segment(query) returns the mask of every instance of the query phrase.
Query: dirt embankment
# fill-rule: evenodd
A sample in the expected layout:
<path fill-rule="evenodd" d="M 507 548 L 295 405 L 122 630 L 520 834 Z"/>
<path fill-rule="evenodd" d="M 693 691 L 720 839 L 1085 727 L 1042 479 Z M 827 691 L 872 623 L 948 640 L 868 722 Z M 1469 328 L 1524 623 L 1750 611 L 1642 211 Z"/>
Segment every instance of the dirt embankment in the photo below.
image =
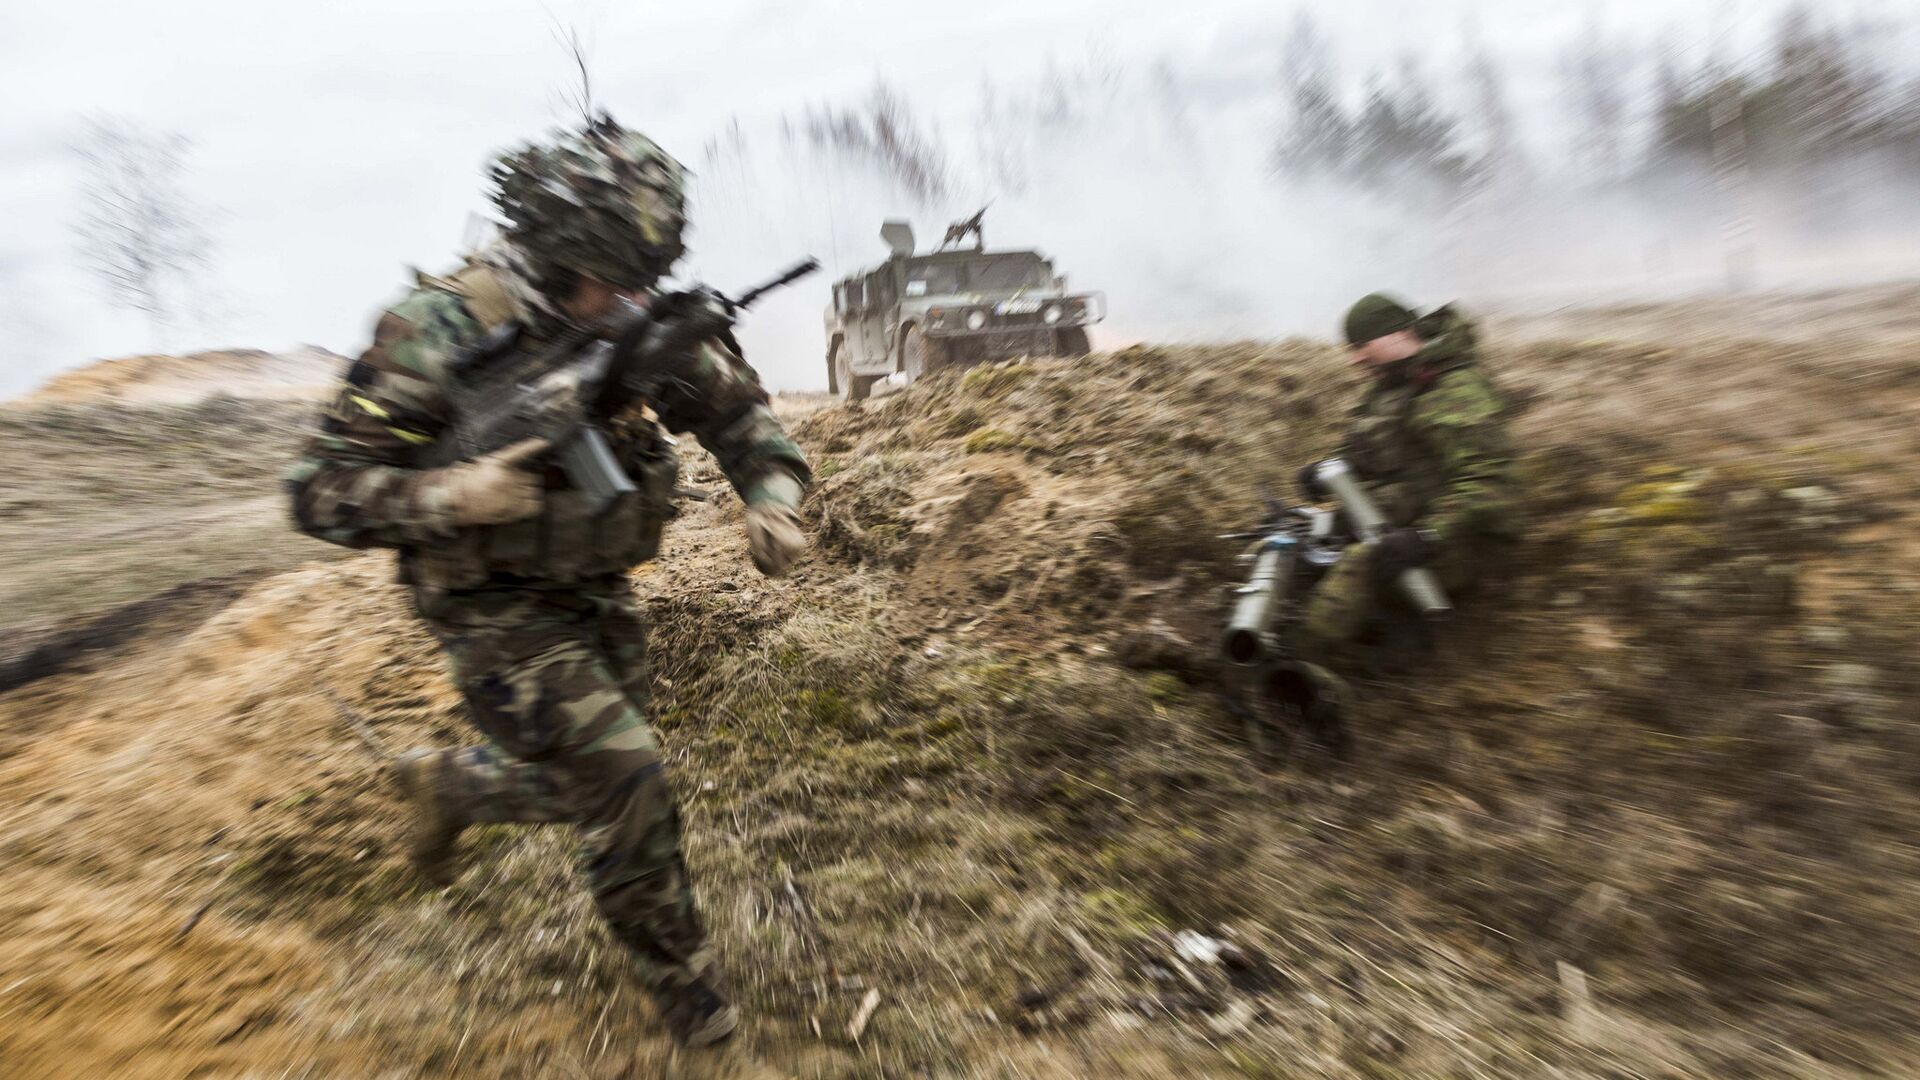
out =
<path fill-rule="evenodd" d="M 100 361 L 57 376 L 37 391 L 0 405 L 0 470 L 9 480 L 0 493 L 0 690 L 69 666 L 155 626 L 191 625 L 254 579 L 332 554 L 286 530 L 274 480 L 310 428 L 313 405 L 331 391 L 345 359 L 311 345 L 283 353 L 231 349 L 184 356 L 151 355 Z"/>
<path fill-rule="evenodd" d="M 325 349 L 309 345 L 279 354 L 253 350 L 222 350 L 182 356 L 148 355 L 100 361 L 57 376 L 36 391 L 6 404 L 11 408 L 38 408 L 54 405 L 189 405 L 211 397 L 318 402 L 331 393 L 346 359 Z"/>
<path fill-rule="evenodd" d="M 151 625 L 191 624 L 259 578 L 341 553 L 291 531 L 277 480 L 313 424 L 311 405 L 218 398 L 187 406 L 65 405 L 0 410 L 0 537 L 0 688 L 70 665 Z"/>
<path fill-rule="evenodd" d="M 810 507 L 817 549 L 792 579 L 763 581 L 746 564 L 737 501 L 690 504 L 661 562 L 635 574 L 655 625 L 655 709 L 689 824 L 689 860 L 750 1020 L 733 1049 L 698 1059 L 673 1057 L 572 879 L 563 832 L 481 829 L 453 888 L 425 890 L 399 858 L 403 814 L 317 688 L 336 687 L 392 745 L 463 739 L 457 699 L 378 555 L 270 577 L 196 630 L 0 696 L 0 730 L 35 732 L 0 762 L 0 855 L 10 870 L 0 921 L 0 1055 L 19 1075 L 378 1074 L 488 1076 L 1834 1076 L 1897 1075 L 1920 1054 L 1920 854 L 1916 854 L 1920 591 L 1909 477 L 1920 455 L 1920 363 L 1911 347 L 1721 340 L 1675 348 L 1591 340 L 1493 350 L 1523 451 L 1528 539 L 1413 672 L 1360 678 L 1356 760 L 1255 768 L 1211 687 L 1210 645 L 1234 553 L 1211 537 L 1243 523 L 1331 438 L 1357 388 L 1332 350 L 1306 344 L 1150 349 L 947 375 L 863 406 L 829 406 L 796 425 L 822 477 Z M 693 483 L 722 487 L 708 460 L 696 458 Z"/>

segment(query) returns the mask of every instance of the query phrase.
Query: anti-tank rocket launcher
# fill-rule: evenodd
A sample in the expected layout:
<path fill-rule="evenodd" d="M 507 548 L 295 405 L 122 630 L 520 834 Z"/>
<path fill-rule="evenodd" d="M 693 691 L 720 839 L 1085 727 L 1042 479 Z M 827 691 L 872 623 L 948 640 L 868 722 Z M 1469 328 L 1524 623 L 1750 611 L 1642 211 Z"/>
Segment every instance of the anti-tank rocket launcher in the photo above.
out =
<path fill-rule="evenodd" d="M 1374 504 L 1345 461 L 1332 457 L 1317 464 L 1313 475 L 1318 484 L 1338 501 L 1342 514 L 1358 540 L 1369 544 L 1378 542 L 1390 526 L 1387 518 Z M 1451 614 L 1452 607 L 1435 574 L 1424 567 L 1401 571 L 1396 580 L 1397 585 L 1416 612 L 1429 619 L 1441 619 Z"/>
<path fill-rule="evenodd" d="M 1270 499 L 1267 520 L 1254 530 L 1226 535 L 1222 539 L 1250 541 L 1249 548 L 1241 557 L 1252 565 L 1245 581 L 1234 590 L 1234 601 L 1222 643 L 1224 656 L 1235 665 L 1254 666 L 1274 661 L 1284 653 L 1280 630 L 1301 594 L 1338 561 L 1349 538 L 1338 530 L 1337 516 L 1334 510 L 1310 506 L 1283 507 Z"/>
<path fill-rule="evenodd" d="M 1252 542 L 1243 557 L 1253 565 L 1244 583 L 1237 588 L 1222 644 L 1226 659 L 1240 666 L 1268 665 L 1284 657 L 1281 627 L 1293 614 L 1299 596 L 1331 568 L 1353 542 L 1375 543 L 1389 524 L 1344 461 L 1336 458 L 1320 462 L 1312 472 L 1318 487 L 1336 500 L 1336 507 L 1299 506 L 1284 508 L 1270 501 L 1268 520 L 1255 530 L 1224 537 Z M 1401 573 L 1396 583 L 1415 611 L 1430 619 L 1444 618 L 1452 609 L 1434 573 L 1418 567 Z"/>
<path fill-rule="evenodd" d="M 817 260 L 807 259 L 736 299 L 704 287 L 662 295 L 643 306 L 622 298 L 613 312 L 594 323 L 573 328 L 541 350 L 515 350 L 522 328 L 510 322 L 454 364 L 453 420 L 448 432 L 425 450 L 425 465 L 437 466 L 478 457 L 531 437 L 546 440 L 553 461 L 564 471 L 570 484 L 600 506 L 636 488 L 613 454 L 604 427 L 631 403 L 655 400 L 701 342 L 716 338 L 731 342 L 732 329 L 740 314 L 765 293 L 789 284 L 819 269 Z"/>

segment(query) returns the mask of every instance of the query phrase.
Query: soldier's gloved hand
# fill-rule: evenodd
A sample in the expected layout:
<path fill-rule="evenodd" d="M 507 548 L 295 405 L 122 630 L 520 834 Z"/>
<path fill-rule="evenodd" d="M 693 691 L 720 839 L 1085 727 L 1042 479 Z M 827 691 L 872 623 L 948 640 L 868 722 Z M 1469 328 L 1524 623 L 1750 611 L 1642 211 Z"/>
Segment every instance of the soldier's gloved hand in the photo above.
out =
<path fill-rule="evenodd" d="M 520 441 L 486 455 L 439 470 L 432 482 L 430 499 L 444 520 L 455 526 L 481 526 L 505 524 L 537 516 L 543 508 L 543 489 L 540 476 L 524 467 L 528 461 L 551 447 L 545 439 L 532 438 Z"/>
<path fill-rule="evenodd" d="M 1309 501 L 1318 501 L 1326 497 L 1327 493 L 1317 478 L 1317 471 L 1323 462 L 1318 459 L 1303 466 L 1297 475 L 1297 487 Z"/>
<path fill-rule="evenodd" d="M 1438 553 L 1437 543 L 1428 531 L 1411 528 L 1396 528 L 1382 534 L 1376 543 L 1373 555 L 1373 570 L 1380 581 L 1392 581 L 1405 571 L 1425 566 L 1432 562 Z"/>
<path fill-rule="evenodd" d="M 764 478 L 749 492 L 746 522 L 751 556 L 756 567 L 765 575 L 775 577 L 784 575 L 806 547 L 806 540 L 796 508 L 804 491 L 799 481 L 782 471 Z"/>

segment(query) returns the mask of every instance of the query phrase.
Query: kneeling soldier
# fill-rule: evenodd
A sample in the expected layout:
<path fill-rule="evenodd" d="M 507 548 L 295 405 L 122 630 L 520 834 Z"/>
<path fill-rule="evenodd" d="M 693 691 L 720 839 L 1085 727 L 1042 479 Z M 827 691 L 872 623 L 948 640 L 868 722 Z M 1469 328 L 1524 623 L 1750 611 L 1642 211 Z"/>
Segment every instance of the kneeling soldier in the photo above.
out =
<path fill-rule="evenodd" d="M 1308 600 L 1304 627 L 1309 647 L 1333 647 L 1359 639 L 1381 616 L 1405 607 L 1392 583 L 1407 569 L 1431 566 L 1450 596 L 1467 591 L 1481 574 L 1495 545 L 1514 537 L 1511 454 L 1502 396 L 1482 368 L 1474 324 L 1449 305 L 1420 317 L 1401 302 L 1373 293 L 1352 305 L 1343 324 L 1353 364 L 1364 369 L 1373 382 L 1354 412 L 1338 456 L 1348 464 L 1392 527 L 1375 543 L 1350 547 Z M 1312 475 L 1317 462 L 1302 470 L 1302 484 L 1319 497 Z"/>

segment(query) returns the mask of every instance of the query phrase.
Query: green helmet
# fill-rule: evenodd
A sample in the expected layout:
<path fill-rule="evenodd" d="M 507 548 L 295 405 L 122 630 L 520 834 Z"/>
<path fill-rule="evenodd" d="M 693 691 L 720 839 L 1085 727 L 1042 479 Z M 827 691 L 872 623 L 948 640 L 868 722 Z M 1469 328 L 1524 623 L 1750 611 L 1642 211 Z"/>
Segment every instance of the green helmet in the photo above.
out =
<path fill-rule="evenodd" d="M 1417 317 L 1410 308 L 1386 294 L 1374 293 L 1361 298 L 1346 313 L 1343 328 L 1347 343 L 1357 345 L 1413 327 Z"/>
<path fill-rule="evenodd" d="M 604 115 L 577 132 L 565 134 L 548 145 L 532 144 L 502 155 L 492 167 L 493 199 L 506 220 L 506 237 L 526 254 L 543 280 L 556 269 L 576 270 L 625 289 L 643 288 L 665 274 L 684 252 L 685 203 L 683 166 L 645 136 L 625 130 Z"/>

